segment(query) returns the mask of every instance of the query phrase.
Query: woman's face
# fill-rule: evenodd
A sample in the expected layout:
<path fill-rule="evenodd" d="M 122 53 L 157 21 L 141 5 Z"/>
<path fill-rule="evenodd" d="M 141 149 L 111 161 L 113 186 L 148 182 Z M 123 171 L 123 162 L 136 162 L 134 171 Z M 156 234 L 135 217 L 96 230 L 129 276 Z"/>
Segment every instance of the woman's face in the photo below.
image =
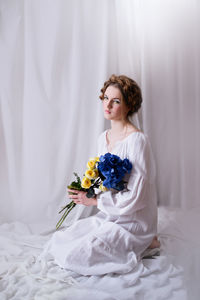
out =
<path fill-rule="evenodd" d="M 120 91 L 117 87 L 110 85 L 112 86 L 108 86 L 104 94 L 104 98 L 102 101 L 103 103 L 104 117 L 109 120 L 124 120 L 127 118 L 127 114 L 129 110 L 123 100 L 123 97 Z"/>

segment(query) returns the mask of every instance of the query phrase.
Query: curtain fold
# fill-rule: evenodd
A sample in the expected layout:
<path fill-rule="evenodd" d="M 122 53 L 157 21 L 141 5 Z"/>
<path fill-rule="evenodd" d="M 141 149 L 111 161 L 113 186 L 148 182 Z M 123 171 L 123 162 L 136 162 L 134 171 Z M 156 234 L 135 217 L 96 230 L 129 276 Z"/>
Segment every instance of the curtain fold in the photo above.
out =
<path fill-rule="evenodd" d="M 104 82 L 111 74 L 125 74 L 136 80 L 142 88 L 143 96 L 143 106 L 133 122 L 149 135 L 154 153 L 157 170 L 157 192 L 160 205 L 190 208 L 198 205 L 200 190 L 200 160 L 199 156 L 200 144 L 199 134 L 200 122 L 199 86 L 200 78 L 200 43 L 199 26 L 200 14 L 198 0 L 170 0 L 163 2 L 157 0 L 141 1 L 104 0 L 46 1 L 22 0 L 18 1 L 0 1 L 1 22 L 0 27 L 0 127 L 0 216 L 2 222 L 19 220 L 25 222 L 48 222 L 53 225 L 59 217 L 57 213 L 60 207 L 67 201 L 66 188 L 73 178 L 73 171 L 78 172 L 82 177 L 87 159 L 97 153 L 96 142 L 98 136 L 109 124 L 104 122 L 99 94 Z M 71 219 L 91 214 L 90 208 L 76 207 Z"/>

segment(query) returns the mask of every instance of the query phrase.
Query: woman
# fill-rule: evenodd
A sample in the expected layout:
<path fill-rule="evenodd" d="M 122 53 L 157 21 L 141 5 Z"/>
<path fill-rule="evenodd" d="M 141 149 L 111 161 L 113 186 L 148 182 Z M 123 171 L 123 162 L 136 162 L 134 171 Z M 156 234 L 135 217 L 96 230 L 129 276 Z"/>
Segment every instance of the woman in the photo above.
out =
<path fill-rule="evenodd" d="M 111 128 L 103 132 L 100 136 L 98 142 L 98 155 L 102 155 L 108 152 L 118 155 L 121 159 L 128 158 L 132 165 L 131 173 L 126 176 L 127 188 L 119 192 L 111 191 L 102 192 L 93 198 L 86 198 L 86 192 L 68 189 L 75 194 L 68 196 L 77 204 L 88 205 L 95 205 L 100 210 L 96 215 L 77 221 L 71 226 L 64 231 L 55 233 L 46 246 L 44 253 L 50 254 L 58 265 L 63 268 L 84 275 L 101 275 L 109 273 L 127 273 L 134 269 L 138 262 L 142 257 L 145 250 L 149 247 L 153 248 L 160 246 L 156 238 L 157 222 L 157 210 L 155 186 L 155 175 L 153 159 L 148 138 L 144 133 L 137 128 L 129 121 L 129 117 L 138 111 L 141 105 L 142 99 L 141 92 L 136 82 L 125 76 L 118 76 L 112 75 L 101 90 L 101 99 L 105 118 L 111 121 Z"/>

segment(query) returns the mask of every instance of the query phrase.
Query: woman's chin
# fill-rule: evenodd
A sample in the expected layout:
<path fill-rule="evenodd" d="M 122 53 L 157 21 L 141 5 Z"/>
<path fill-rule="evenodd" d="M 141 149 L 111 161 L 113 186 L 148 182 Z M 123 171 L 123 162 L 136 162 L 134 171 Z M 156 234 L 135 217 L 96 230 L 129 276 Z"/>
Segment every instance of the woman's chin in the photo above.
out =
<path fill-rule="evenodd" d="M 112 120 L 112 116 L 108 114 L 104 114 L 104 118 L 108 120 Z"/>

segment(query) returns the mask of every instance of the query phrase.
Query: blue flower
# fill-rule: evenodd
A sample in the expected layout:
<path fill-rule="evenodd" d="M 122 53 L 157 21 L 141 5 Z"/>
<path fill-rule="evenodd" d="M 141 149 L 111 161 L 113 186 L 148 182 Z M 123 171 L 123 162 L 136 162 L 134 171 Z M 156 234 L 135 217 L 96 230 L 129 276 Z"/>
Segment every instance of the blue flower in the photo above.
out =
<path fill-rule="evenodd" d="M 119 191 L 124 189 L 124 185 L 123 178 L 126 173 L 130 173 L 131 169 L 132 169 L 132 165 L 128 159 L 127 158 L 123 160 L 118 156 L 110 153 L 106 153 L 105 155 L 100 156 L 100 159 L 98 165 L 98 170 L 101 175 L 101 178 L 103 178 L 103 185 L 109 189 L 111 188 L 115 189 Z"/>
<path fill-rule="evenodd" d="M 123 168 L 125 171 L 126 172 L 130 173 L 131 169 L 132 169 L 132 165 L 130 161 L 126 158 L 123 160 Z"/>

